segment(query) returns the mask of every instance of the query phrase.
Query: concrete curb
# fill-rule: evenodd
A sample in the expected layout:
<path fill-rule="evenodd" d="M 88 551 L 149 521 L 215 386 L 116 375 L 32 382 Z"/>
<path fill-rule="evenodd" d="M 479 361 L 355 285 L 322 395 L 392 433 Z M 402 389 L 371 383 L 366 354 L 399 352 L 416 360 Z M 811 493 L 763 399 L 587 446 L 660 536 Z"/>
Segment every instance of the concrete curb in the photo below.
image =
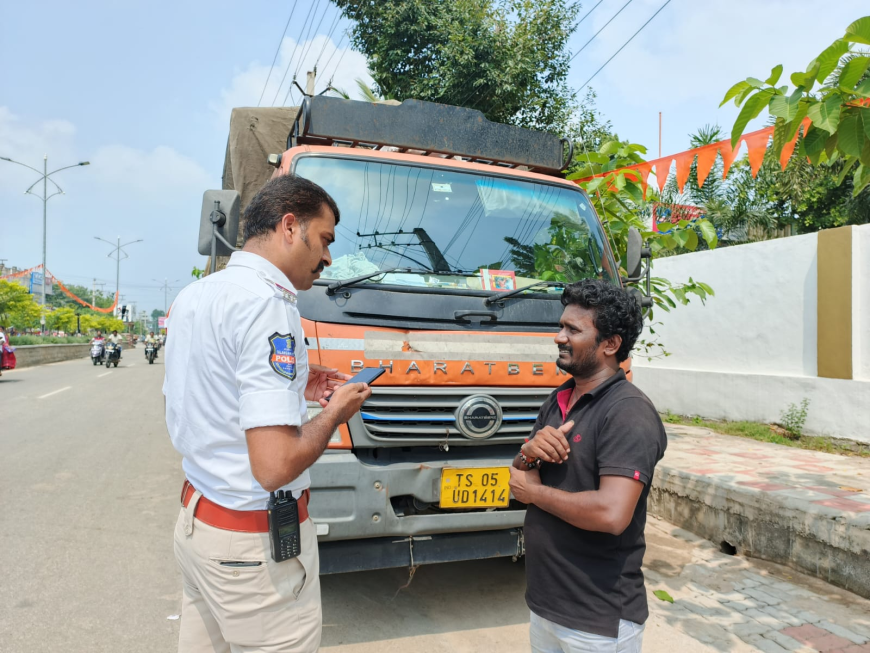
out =
<path fill-rule="evenodd" d="M 11 345 L 14 347 L 17 365 L 20 368 L 87 357 L 89 355 L 90 343 L 77 343 L 75 344 L 16 345 Z"/>
<path fill-rule="evenodd" d="M 787 565 L 870 599 L 870 512 L 848 513 L 795 498 L 740 485 L 738 476 L 694 474 L 667 464 L 667 458 L 659 464 L 654 477 L 649 499 L 650 513 L 709 540 L 718 545 L 723 542 L 735 547 L 738 553 Z"/>

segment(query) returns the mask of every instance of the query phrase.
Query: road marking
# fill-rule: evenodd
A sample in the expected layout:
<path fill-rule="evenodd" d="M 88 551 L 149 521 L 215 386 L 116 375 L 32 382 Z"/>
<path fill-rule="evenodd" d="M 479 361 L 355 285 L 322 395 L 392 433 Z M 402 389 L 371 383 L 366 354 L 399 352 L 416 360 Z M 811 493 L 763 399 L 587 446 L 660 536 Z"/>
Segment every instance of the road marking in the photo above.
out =
<path fill-rule="evenodd" d="M 132 363 L 128 365 L 124 365 L 127 367 L 133 367 L 135 364 L 136 363 Z"/>
<path fill-rule="evenodd" d="M 101 378 L 108 375 L 112 373 L 113 372 L 105 372 L 101 374 L 96 378 Z"/>
<path fill-rule="evenodd" d="M 70 389 L 72 387 L 70 386 L 66 386 L 66 387 L 56 390 L 41 396 L 37 397 L 39 399 L 47 398 L 48 397 L 59 393 Z"/>

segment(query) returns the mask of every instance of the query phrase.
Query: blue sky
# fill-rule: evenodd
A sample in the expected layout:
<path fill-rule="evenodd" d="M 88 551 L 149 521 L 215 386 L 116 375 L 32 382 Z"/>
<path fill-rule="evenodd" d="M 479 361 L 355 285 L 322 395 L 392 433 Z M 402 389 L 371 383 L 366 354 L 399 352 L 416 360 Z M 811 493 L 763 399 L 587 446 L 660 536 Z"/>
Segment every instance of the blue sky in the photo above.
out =
<path fill-rule="evenodd" d="M 92 166 L 60 172 L 56 178 L 67 193 L 49 201 L 48 266 L 64 282 L 90 285 L 93 277 L 114 287 L 114 262 L 106 256 L 110 248 L 93 237 L 145 240 L 128 248 L 129 258 L 121 263 L 121 293 L 140 310 L 163 308 L 164 292 L 158 288 L 166 278 L 175 291 L 190 281 L 190 268 L 205 261 L 195 252 L 202 190 L 219 187 L 231 107 L 256 105 L 294 1 L 232 3 L 224 0 L 150 3 L 52 2 L 5 2 L 0 15 L 0 154 L 40 168 L 45 153 L 51 169 L 88 159 Z M 710 122 L 730 127 L 736 114 L 733 106 L 717 109 L 723 93 L 736 81 L 750 75 L 763 78 L 776 63 L 783 63 L 787 72 L 801 69 L 852 21 L 870 11 L 865 1 L 843 0 L 823 5 L 809 0 L 674 0 L 592 81 L 600 109 L 622 137 L 648 146 L 651 159 L 657 154 L 658 112 L 663 111 L 663 154 L 686 150 L 689 133 Z M 323 0 L 297 0 L 293 20 L 282 45 L 277 68 L 267 88 L 264 104 L 283 101 L 286 85 L 278 92 L 277 84 L 288 63 L 302 75 L 318 58 L 323 75 L 317 89 L 333 74 L 336 85 L 355 93 L 354 78 L 367 76 L 364 57 L 348 49 L 344 21 L 333 22 L 337 9 Z M 28 170 L 0 161 L 0 255 L 8 264 L 26 268 L 41 262 L 41 201 L 22 194 L 35 177 Z M 631 4 L 572 62 L 570 81 L 576 87 L 586 81 L 661 5 L 664 0 L 631 0 Z M 570 42 L 576 51 L 627 1 L 604 0 L 582 24 Z M 581 16 L 598 1 L 588 0 Z M 310 10 L 315 23 L 304 23 Z"/>

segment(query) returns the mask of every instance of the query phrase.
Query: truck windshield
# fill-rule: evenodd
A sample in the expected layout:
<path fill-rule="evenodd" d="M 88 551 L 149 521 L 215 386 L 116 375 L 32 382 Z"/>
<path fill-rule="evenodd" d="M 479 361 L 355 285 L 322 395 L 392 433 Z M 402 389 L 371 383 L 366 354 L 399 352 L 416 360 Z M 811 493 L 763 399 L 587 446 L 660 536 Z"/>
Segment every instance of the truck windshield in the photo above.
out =
<path fill-rule="evenodd" d="M 585 278 L 601 278 L 618 284 L 616 269 L 605 242 L 605 236 L 587 198 L 579 189 L 522 179 L 450 169 L 325 156 L 304 156 L 297 160 L 294 172 L 323 186 L 335 199 L 342 214 L 332 248 L 333 264 L 322 272 L 322 279 L 343 280 L 364 276 L 380 269 L 411 268 L 409 272 L 397 271 L 364 281 L 360 285 L 372 283 L 471 290 L 515 290 L 542 280 L 571 282 Z M 559 286 L 535 288 L 536 292 L 562 293 Z"/>

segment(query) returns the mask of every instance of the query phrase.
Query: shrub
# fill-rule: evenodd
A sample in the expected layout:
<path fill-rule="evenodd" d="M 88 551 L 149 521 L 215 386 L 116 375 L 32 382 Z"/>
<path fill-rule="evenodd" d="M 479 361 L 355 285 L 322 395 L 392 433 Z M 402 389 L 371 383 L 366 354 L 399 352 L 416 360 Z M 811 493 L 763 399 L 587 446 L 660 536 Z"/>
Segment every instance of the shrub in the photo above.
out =
<path fill-rule="evenodd" d="M 56 336 L 46 336 L 23 335 L 19 336 L 10 336 L 10 346 L 38 345 L 47 344 L 67 344 L 88 343 L 91 339 L 86 336 L 79 337 L 71 336 L 62 337 Z"/>
<path fill-rule="evenodd" d="M 781 413 L 780 424 L 785 430 L 791 439 L 799 439 L 803 434 L 803 429 L 807 418 L 809 401 L 806 397 L 798 405 L 791 403 L 788 408 Z"/>

